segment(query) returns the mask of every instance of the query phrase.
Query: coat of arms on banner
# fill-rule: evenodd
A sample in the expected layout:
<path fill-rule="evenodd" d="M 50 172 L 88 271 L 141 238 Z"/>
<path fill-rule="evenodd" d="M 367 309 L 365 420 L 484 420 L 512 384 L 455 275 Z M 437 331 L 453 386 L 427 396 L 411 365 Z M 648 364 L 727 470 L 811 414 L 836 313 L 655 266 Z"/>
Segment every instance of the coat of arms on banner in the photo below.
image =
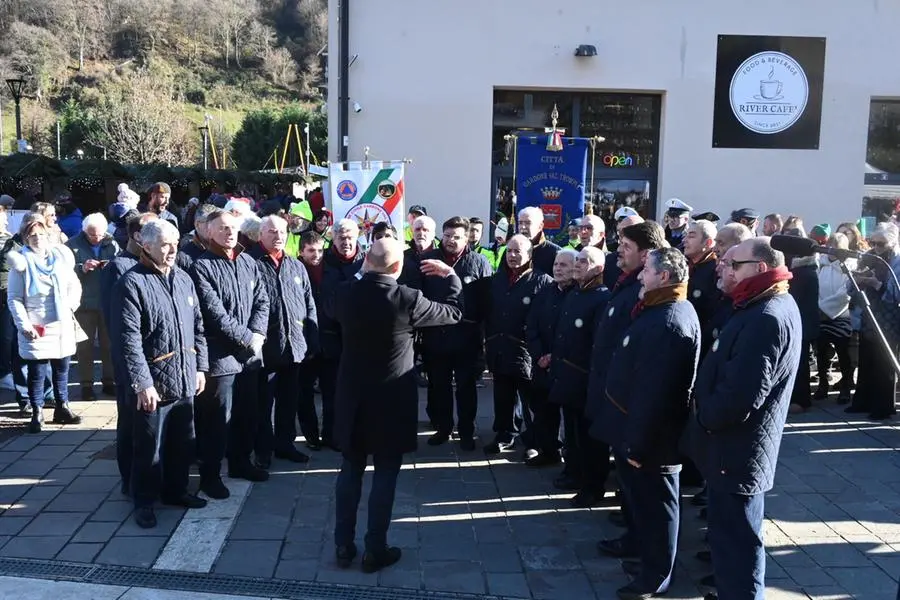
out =
<path fill-rule="evenodd" d="M 358 223 L 360 230 L 360 243 L 365 249 L 370 245 L 372 230 L 377 223 L 385 221 L 401 231 L 405 220 L 404 191 L 404 162 L 400 161 L 384 162 L 380 161 L 368 161 L 331 164 L 329 172 L 329 180 L 331 207 L 335 220 L 346 218 Z"/>

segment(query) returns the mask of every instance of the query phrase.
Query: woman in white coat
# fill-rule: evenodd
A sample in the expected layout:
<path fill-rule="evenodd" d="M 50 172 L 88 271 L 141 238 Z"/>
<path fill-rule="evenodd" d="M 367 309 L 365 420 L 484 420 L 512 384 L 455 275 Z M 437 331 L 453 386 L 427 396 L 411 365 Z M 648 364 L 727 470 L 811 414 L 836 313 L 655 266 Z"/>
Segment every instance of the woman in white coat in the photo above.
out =
<path fill-rule="evenodd" d="M 59 424 L 76 424 L 81 421 L 68 407 L 68 380 L 70 357 L 75 353 L 77 340 L 83 335 L 73 315 L 81 300 L 81 286 L 75 272 L 72 254 L 59 245 L 52 243 L 53 230 L 42 217 L 36 215 L 23 221 L 20 232 L 24 245 L 21 251 L 9 253 L 8 303 L 18 332 L 19 353 L 27 367 L 29 399 L 33 409 L 30 430 L 34 434 L 41 431 L 44 420 L 43 414 L 44 390 L 49 366 L 57 402 L 52 421 Z"/>
<path fill-rule="evenodd" d="M 829 390 L 828 370 L 833 357 L 837 353 L 841 374 L 839 389 L 838 404 L 845 404 L 850 402 L 854 369 L 849 349 L 852 332 L 852 328 L 849 305 L 850 299 L 847 289 L 849 280 L 842 270 L 839 261 L 827 254 L 818 272 L 819 286 L 820 333 L 817 343 L 817 363 L 819 367 L 819 386 L 813 397 L 821 400 L 827 397 Z M 827 245 L 834 248 L 849 249 L 849 238 L 841 233 L 835 233 L 828 238 Z M 847 264 L 851 271 L 855 269 L 855 264 Z"/>

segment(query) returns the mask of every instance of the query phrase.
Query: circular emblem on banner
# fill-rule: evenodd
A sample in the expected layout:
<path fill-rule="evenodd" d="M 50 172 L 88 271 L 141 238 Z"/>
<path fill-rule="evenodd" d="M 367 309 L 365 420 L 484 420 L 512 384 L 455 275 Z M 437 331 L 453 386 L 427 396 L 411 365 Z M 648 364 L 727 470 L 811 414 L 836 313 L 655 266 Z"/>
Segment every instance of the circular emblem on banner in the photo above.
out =
<path fill-rule="evenodd" d="M 389 200 L 395 196 L 397 192 L 397 188 L 395 182 L 388 180 L 382 182 L 378 184 L 377 191 L 378 195 L 385 200 Z"/>
<path fill-rule="evenodd" d="M 625 337 L 622 342 L 622 346 L 625 347 L 627 347 L 630 341 L 630 336 L 625 336 Z"/>
<path fill-rule="evenodd" d="M 795 59 L 785 53 L 774 51 L 764 51 L 747 58 L 734 73 L 729 90 L 730 105 L 735 116 L 742 125 L 753 132 L 761 134 L 775 134 L 789 129 L 800 119 L 806 107 L 809 96 L 809 84 L 805 71 Z"/>
<path fill-rule="evenodd" d="M 584 324 L 583 320 L 579 318 L 575 320 L 574 324 L 576 328 L 582 328 Z"/>
<path fill-rule="evenodd" d="M 338 183 L 336 187 L 336 193 L 341 200 L 348 201 L 352 200 L 356 197 L 358 190 L 356 183 L 350 180 L 343 180 Z"/>
<path fill-rule="evenodd" d="M 692 294 L 693 298 L 700 298 L 702 294 L 702 291 L 698 289 L 695 289 Z"/>
<path fill-rule="evenodd" d="M 522 303 L 526 305 L 529 305 L 531 302 L 531 298 L 528 296 L 527 296 L 522 299 Z"/>
<path fill-rule="evenodd" d="M 358 225 L 360 230 L 361 236 L 368 236 L 376 223 L 381 222 L 386 222 L 390 223 L 390 216 L 382 207 L 376 204 L 366 203 L 355 206 L 347 212 L 345 218 L 355 221 Z"/>

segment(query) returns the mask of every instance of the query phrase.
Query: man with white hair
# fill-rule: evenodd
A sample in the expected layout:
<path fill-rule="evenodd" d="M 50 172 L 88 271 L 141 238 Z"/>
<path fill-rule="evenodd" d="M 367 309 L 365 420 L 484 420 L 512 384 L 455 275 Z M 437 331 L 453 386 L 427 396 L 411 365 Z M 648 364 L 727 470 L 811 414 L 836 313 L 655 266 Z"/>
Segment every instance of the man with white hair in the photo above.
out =
<path fill-rule="evenodd" d="M 546 275 L 551 276 L 556 255 L 560 248 L 546 237 L 544 233 L 544 215 L 541 209 L 537 207 L 526 207 L 518 212 L 518 232 L 526 237 L 531 243 L 531 261 L 535 270 Z"/>
<path fill-rule="evenodd" d="M 107 396 L 115 396 L 115 381 L 110 352 L 109 335 L 101 310 L 101 269 L 119 253 L 119 246 L 108 232 L 108 222 L 102 213 L 91 213 L 82 221 L 82 231 L 66 243 L 75 258 L 75 270 L 80 280 L 83 292 L 81 304 L 75 315 L 80 326 L 87 335 L 87 339 L 78 344 L 76 356 L 78 363 L 82 400 L 92 400 L 96 398 L 93 391 L 94 375 L 94 360 L 93 351 L 95 339 L 99 342 L 100 356 L 102 367 L 102 393 Z"/>
<path fill-rule="evenodd" d="M 579 220 L 579 244 L 575 249 L 579 251 L 587 247 L 596 247 L 603 250 L 605 245 L 605 222 L 598 216 L 592 215 L 586 215 Z"/>
<path fill-rule="evenodd" d="M 285 253 L 288 225 L 285 219 L 276 215 L 268 215 L 261 220 L 259 226 L 259 242 L 249 252 L 257 261 L 262 283 L 266 289 L 270 304 L 268 334 L 263 349 L 264 368 L 260 370 L 260 422 L 255 448 L 257 461 L 264 469 L 270 466 L 272 456 L 302 464 L 309 460 L 308 456 L 297 449 L 294 444 L 295 431 L 293 423 L 298 412 L 298 399 L 297 386 L 300 375 L 300 365 L 307 355 L 314 355 L 318 350 L 319 341 L 316 308 L 311 285 L 306 269 L 301 262 Z"/>
<path fill-rule="evenodd" d="M 363 262 L 364 254 L 358 243 L 360 232 L 359 227 L 355 221 L 345 218 L 334 223 L 332 245 L 325 254 L 321 287 L 321 303 L 327 304 L 341 284 L 356 279 Z M 326 314 L 322 314 L 319 318 L 320 343 L 322 354 L 319 376 L 319 382 L 322 395 L 322 446 L 335 450 L 339 450 L 334 441 L 334 407 L 338 369 L 343 348 L 341 324 Z"/>
<path fill-rule="evenodd" d="M 204 391 L 209 364 L 202 317 L 195 287 L 190 277 L 174 265 L 180 233 L 172 224 L 161 219 L 153 219 L 141 229 L 141 261 L 120 278 L 113 289 L 111 312 L 116 316 L 111 327 L 123 355 L 124 374 L 133 425 L 131 476 L 130 486 L 135 508 L 134 519 L 140 528 L 153 528 L 158 523 L 152 506 L 158 498 L 165 504 L 187 508 L 203 508 L 208 502 L 188 492 L 190 463 L 194 452 L 193 421 L 194 396 Z"/>
<path fill-rule="evenodd" d="M 697 220 L 688 224 L 683 242 L 683 253 L 688 260 L 690 273 L 688 289 L 688 301 L 694 306 L 702 327 L 711 318 L 717 307 L 720 299 L 720 295 L 716 284 L 717 278 L 716 272 L 717 258 L 715 251 L 716 226 L 708 220 Z M 704 342 L 712 343 L 710 339 Z"/>
<path fill-rule="evenodd" d="M 207 223 L 210 215 L 219 209 L 215 206 L 211 204 L 206 203 L 199 206 L 196 211 L 194 217 L 194 230 L 182 245 L 179 252 L 179 257 L 183 257 L 188 266 L 202 254 L 206 251 L 207 245 Z"/>
<path fill-rule="evenodd" d="M 417 216 L 412 222 L 411 236 L 404 254 L 403 270 L 399 279 L 399 283 L 417 289 L 421 288 L 422 276 L 418 266 L 425 255 L 433 251 L 436 247 L 436 224 L 433 218 L 426 215 Z"/>

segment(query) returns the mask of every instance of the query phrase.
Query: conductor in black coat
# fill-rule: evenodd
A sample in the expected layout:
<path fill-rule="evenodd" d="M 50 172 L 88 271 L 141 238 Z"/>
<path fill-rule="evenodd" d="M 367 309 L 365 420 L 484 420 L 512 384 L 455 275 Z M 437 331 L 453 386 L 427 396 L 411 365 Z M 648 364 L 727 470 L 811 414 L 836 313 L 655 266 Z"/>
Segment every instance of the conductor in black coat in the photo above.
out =
<path fill-rule="evenodd" d="M 397 283 L 403 264 L 403 244 L 389 237 L 374 242 L 365 259 L 360 277 L 339 285 L 332 296 L 326 299 L 323 310 L 340 325 L 343 343 L 338 370 L 334 431 L 335 441 L 342 451 L 343 462 L 336 486 L 335 544 L 338 565 L 345 568 L 350 565 L 357 552 L 355 542 L 356 517 L 368 455 L 372 455 L 375 471 L 368 506 L 368 527 L 362 564 L 363 571 L 371 573 L 397 562 L 401 554 L 400 548 L 388 547 L 386 537 L 391 518 L 396 482 L 404 454 L 417 448 L 418 392 L 414 368 L 413 340 L 415 328 L 457 324 L 461 318 L 461 283 L 451 267 L 440 261 L 427 260 L 422 263 L 422 274 L 443 279 L 446 286 L 441 302 L 428 300 L 420 292 Z"/>

